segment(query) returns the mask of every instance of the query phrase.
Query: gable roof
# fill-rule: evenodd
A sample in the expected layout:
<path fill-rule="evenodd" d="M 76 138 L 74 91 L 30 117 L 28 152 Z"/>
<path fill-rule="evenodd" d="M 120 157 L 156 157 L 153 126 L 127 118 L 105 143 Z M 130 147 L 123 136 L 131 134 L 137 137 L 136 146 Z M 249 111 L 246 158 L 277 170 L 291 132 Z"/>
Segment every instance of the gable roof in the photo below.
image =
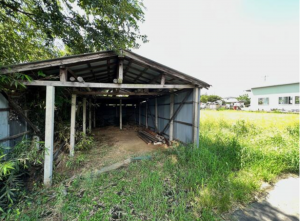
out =
<path fill-rule="evenodd" d="M 157 84 L 160 80 L 163 73 L 165 76 L 165 84 L 191 84 L 206 88 L 210 87 L 209 84 L 196 78 L 173 69 L 149 59 L 127 50 L 123 50 L 122 55 L 118 55 L 115 51 L 104 51 L 64 57 L 40 61 L 26 63 L 2 67 L 0 70 L 0 74 L 14 73 L 19 72 L 34 76 L 33 72 L 42 71 L 47 75 L 59 76 L 59 71 L 60 67 L 67 68 L 71 75 L 75 75 L 77 77 L 82 77 L 87 82 L 93 82 L 112 83 L 118 73 L 118 65 L 120 60 L 123 60 L 124 78 L 124 83 L 149 84 Z"/>

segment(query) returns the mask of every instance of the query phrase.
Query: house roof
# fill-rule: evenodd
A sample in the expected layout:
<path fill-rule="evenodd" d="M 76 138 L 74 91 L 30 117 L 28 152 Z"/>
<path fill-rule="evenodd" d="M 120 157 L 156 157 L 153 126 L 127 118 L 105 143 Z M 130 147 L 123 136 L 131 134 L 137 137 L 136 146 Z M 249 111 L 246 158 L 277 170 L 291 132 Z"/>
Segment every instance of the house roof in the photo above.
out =
<path fill-rule="evenodd" d="M 160 83 L 161 75 L 165 74 L 165 84 L 192 84 L 204 88 L 210 88 L 209 84 L 196 78 L 173 69 L 127 50 L 123 50 L 121 55 L 113 51 L 105 51 L 69 56 L 53 59 L 20 64 L 7 66 L 0 69 L 0 74 L 15 73 L 25 73 L 32 76 L 34 79 L 39 80 L 36 72 L 41 71 L 48 76 L 59 77 L 60 68 L 66 68 L 71 75 L 83 78 L 85 82 L 113 83 L 113 79 L 117 78 L 118 72 L 118 64 L 121 59 L 123 62 L 124 78 L 123 83 L 133 84 L 155 84 Z"/>
<path fill-rule="evenodd" d="M 272 87 L 281 86 L 286 85 L 299 84 L 299 82 L 293 82 L 289 83 L 280 84 L 266 85 L 253 87 L 250 89 L 245 90 L 248 92 L 249 92 L 253 89 L 263 88 Z"/>

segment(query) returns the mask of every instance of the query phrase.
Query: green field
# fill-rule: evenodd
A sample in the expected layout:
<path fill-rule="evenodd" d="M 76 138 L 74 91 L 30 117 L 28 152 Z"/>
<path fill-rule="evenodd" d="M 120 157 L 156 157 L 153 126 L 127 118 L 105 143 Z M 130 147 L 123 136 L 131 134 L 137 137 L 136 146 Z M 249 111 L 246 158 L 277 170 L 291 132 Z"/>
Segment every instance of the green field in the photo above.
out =
<path fill-rule="evenodd" d="M 202 111 L 200 127 L 200 149 L 194 149 L 190 146 L 181 146 L 165 151 L 155 153 L 151 160 L 132 163 L 128 167 L 105 174 L 95 179 L 76 179 L 67 190 L 67 195 L 64 194 L 63 185 L 58 185 L 50 190 L 38 192 L 27 197 L 6 215 L 7 220 L 35 220 L 39 219 L 54 220 L 112 220 L 117 217 L 121 220 L 219 220 L 223 214 L 230 212 L 239 205 L 245 205 L 254 200 L 255 196 L 263 191 L 259 188 L 263 182 L 274 182 L 279 175 L 285 173 L 299 173 L 299 115 L 294 114 L 261 113 L 230 111 Z"/>

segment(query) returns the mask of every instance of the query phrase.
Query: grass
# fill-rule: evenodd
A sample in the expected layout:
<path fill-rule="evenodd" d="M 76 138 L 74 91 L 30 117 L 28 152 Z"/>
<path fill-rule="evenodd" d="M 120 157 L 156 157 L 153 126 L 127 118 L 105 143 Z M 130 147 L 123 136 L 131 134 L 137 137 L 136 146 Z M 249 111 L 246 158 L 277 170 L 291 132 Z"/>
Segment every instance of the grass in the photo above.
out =
<path fill-rule="evenodd" d="M 94 179 L 76 179 L 67 190 L 67 195 L 65 195 L 63 186 L 59 185 L 49 190 L 41 190 L 30 195 L 17 206 L 4 215 L 7 220 L 112 220 L 116 219 L 123 220 L 221 220 L 222 214 L 227 213 L 240 204 L 245 205 L 253 200 L 256 195 L 262 192 L 260 188 L 262 182 L 274 182 L 279 175 L 285 173 L 299 173 L 299 115 L 228 111 L 202 111 L 200 127 L 200 146 L 198 150 L 188 146 L 179 146 L 166 151 L 156 152 L 151 160 L 134 163 L 125 168 L 108 173 Z"/>

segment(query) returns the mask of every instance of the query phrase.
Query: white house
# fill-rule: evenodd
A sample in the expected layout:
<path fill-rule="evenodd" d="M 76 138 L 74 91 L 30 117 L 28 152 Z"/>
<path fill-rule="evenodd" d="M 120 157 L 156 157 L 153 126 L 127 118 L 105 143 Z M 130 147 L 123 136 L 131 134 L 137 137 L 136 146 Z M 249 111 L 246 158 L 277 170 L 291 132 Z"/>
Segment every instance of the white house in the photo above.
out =
<path fill-rule="evenodd" d="M 251 88 L 251 90 L 247 90 L 247 92 L 251 92 L 251 101 L 250 110 L 263 110 L 268 111 L 272 110 L 293 111 L 299 111 L 299 81 L 294 83 L 281 84 L 275 85 L 263 86 Z"/>

